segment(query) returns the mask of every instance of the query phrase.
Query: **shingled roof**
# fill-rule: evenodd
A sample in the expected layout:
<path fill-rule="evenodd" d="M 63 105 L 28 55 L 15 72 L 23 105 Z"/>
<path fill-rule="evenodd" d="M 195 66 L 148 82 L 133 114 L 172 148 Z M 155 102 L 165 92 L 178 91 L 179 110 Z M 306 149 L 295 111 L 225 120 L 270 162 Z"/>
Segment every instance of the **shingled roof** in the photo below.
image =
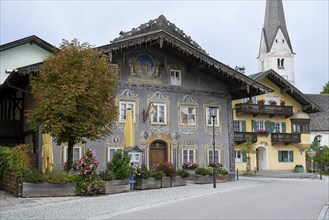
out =
<path fill-rule="evenodd" d="M 318 113 L 310 114 L 309 115 L 311 119 L 310 124 L 310 130 L 313 131 L 329 131 L 329 94 L 307 94 L 305 95 L 315 103 L 320 106 L 323 111 Z"/>
<path fill-rule="evenodd" d="M 231 93 L 232 99 L 237 99 L 245 97 L 248 95 L 253 96 L 273 91 L 270 88 L 252 79 L 232 68 L 218 61 L 211 57 L 194 41 L 173 23 L 169 21 L 162 14 L 158 18 L 143 24 L 138 27 L 126 32 L 121 31 L 119 37 L 114 39 L 110 44 L 98 47 L 99 51 L 108 54 L 111 60 L 112 58 L 112 54 L 118 53 L 125 49 L 132 48 L 138 48 L 142 46 L 149 47 L 155 47 L 159 48 L 163 51 L 174 56 L 178 56 L 185 61 L 187 65 L 198 65 L 200 70 L 201 69 L 208 74 L 211 74 L 227 84 Z"/>
<path fill-rule="evenodd" d="M 250 75 L 248 76 L 251 78 L 258 81 L 263 78 L 266 77 L 270 80 L 280 88 L 287 94 L 292 97 L 303 106 L 303 111 L 307 113 L 312 113 L 321 112 L 322 110 L 315 102 L 300 91 L 294 86 L 277 73 L 272 69 L 270 69 L 270 70 Z"/>

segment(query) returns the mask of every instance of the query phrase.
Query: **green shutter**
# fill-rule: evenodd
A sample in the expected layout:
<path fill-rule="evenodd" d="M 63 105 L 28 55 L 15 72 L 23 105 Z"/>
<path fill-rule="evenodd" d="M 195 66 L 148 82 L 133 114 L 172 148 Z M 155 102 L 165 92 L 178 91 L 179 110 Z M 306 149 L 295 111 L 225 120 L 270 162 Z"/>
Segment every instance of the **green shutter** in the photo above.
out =
<path fill-rule="evenodd" d="M 286 133 L 286 122 L 282 122 L 281 125 L 282 129 L 282 133 Z"/>
<path fill-rule="evenodd" d="M 242 121 L 242 132 L 246 132 L 246 121 Z"/>
<path fill-rule="evenodd" d="M 255 131 L 256 129 L 256 121 L 254 120 L 252 120 L 252 131 Z"/>
<path fill-rule="evenodd" d="M 289 151 L 289 160 L 290 162 L 294 162 L 294 152 L 293 151 Z"/>
<path fill-rule="evenodd" d="M 270 126 L 270 121 L 266 121 L 265 124 L 265 129 L 269 131 L 271 131 Z"/>
<path fill-rule="evenodd" d="M 274 122 L 270 122 L 269 125 L 270 129 L 269 129 L 271 133 L 273 133 L 275 128 L 275 123 Z"/>
<path fill-rule="evenodd" d="M 282 151 L 278 151 L 278 162 L 282 162 Z"/>
<path fill-rule="evenodd" d="M 246 152 L 243 150 L 242 153 L 242 162 L 247 162 Z"/>

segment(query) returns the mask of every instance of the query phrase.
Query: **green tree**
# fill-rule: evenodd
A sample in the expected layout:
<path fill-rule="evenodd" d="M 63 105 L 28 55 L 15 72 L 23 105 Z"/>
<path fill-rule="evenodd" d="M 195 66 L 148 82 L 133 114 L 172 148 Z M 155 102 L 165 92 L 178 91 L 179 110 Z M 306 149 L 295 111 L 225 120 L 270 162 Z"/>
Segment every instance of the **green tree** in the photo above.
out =
<path fill-rule="evenodd" d="M 329 82 L 328 82 L 323 86 L 323 90 L 319 93 L 322 94 L 329 94 Z"/>
<path fill-rule="evenodd" d="M 249 136 L 246 141 L 242 146 L 242 148 L 241 146 L 242 151 L 246 153 L 247 165 L 247 173 L 249 174 L 251 173 L 251 169 L 250 154 L 254 154 L 256 150 L 255 148 L 255 144 L 253 144 Z"/>
<path fill-rule="evenodd" d="M 95 140 L 103 138 L 112 133 L 112 125 L 117 115 L 117 108 L 114 103 L 115 93 L 114 89 L 117 83 L 117 74 L 110 70 L 109 64 L 105 55 L 100 54 L 87 43 L 80 43 L 76 38 L 70 42 L 66 40 L 63 40 L 59 50 L 45 60 L 41 68 L 38 76 L 31 79 L 31 84 L 33 95 L 36 101 L 36 108 L 32 110 L 28 116 L 29 123 L 35 128 L 42 125 L 44 133 L 50 133 L 55 139 L 58 145 L 64 143 L 68 143 L 68 157 L 66 169 L 68 171 L 72 169 L 73 151 L 73 146 L 77 143 L 85 143 L 87 139 L 91 140 Z"/>
<path fill-rule="evenodd" d="M 322 164 L 323 164 L 322 168 L 324 171 L 326 167 L 329 167 L 329 147 L 325 145 L 321 145 L 323 148 L 321 156 L 322 160 Z M 309 151 L 311 149 L 317 152 L 314 158 L 313 159 L 315 163 L 318 163 L 318 167 L 319 167 L 320 161 L 320 150 L 317 141 L 315 137 L 314 140 L 307 151 Z M 306 153 L 306 159 L 309 163 L 311 161 L 311 157 Z M 327 172 L 329 171 L 327 170 L 326 170 Z"/>

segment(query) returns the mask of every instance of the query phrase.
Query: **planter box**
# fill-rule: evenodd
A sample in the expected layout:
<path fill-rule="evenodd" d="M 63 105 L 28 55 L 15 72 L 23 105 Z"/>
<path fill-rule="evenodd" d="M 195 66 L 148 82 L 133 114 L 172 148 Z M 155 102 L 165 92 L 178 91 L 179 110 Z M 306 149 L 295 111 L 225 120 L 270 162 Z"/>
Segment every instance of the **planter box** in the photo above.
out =
<path fill-rule="evenodd" d="M 161 181 L 160 179 L 156 179 L 153 177 L 151 177 L 147 179 L 139 178 L 137 178 L 134 185 L 134 189 L 140 190 L 149 189 L 154 189 L 161 188 Z"/>
<path fill-rule="evenodd" d="M 203 175 L 196 174 L 195 177 L 196 177 L 195 179 L 195 183 L 198 184 L 208 184 L 213 182 L 213 177 L 209 175 L 201 176 Z"/>
<path fill-rule="evenodd" d="M 162 178 L 161 181 L 161 188 L 168 188 L 172 186 L 172 178 L 170 176 L 166 176 Z"/>
<path fill-rule="evenodd" d="M 294 173 L 304 173 L 304 168 L 302 167 L 295 167 L 294 171 L 296 172 Z"/>
<path fill-rule="evenodd" d="M 172 177 L 172 185 L 173 187 L 178 186 L 185 186 L 186 184 L 186 179 L 181 177 L 182 176 L 174 176 L 176 177 Z"/>
<path fill-rule="evenodd" d="M 76 195 L 76 183 L 55 184 L 49 183 L 29 183 L 23 182 L 21 185 L 21 196 L 24 197 L 41 197 L 62 196 L 72 196 Z"/>
<path fill-rule="evenodd" d="M 118 180 L 106 181 L 105 184 L 105 194 L 109 194 L 125 192 L 129 192 L 130 190 L 129 179 L 125 179 L 127 180 Z"/>
<path fill-rule="evenodd" d="M 216 182 L 224 182 L 228 181 L 227 175 L 217 174 L 216 177 Z"/>

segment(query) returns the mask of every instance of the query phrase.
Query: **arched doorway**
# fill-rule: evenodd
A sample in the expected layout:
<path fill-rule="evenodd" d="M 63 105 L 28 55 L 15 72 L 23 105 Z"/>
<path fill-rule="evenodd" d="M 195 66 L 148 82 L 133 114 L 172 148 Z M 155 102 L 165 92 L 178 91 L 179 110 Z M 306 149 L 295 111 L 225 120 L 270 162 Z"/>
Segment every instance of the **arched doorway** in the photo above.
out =
<path fill-rule="evenodd" d="M 256 152 L 256 160 L 257 170 L 262 171 L 262 170 L 266 170 L 268 169 L 267 166 L 267 149 L 265 147 L 261 146 L 259 147 L 257 147 Z"/>
<path fill-rule="evenodd" d="M 161 141 L 155 141 L 151 143 L 150 147 L 149 166 L 150 170 L 156 168 L 157 164 L 168 161 L 167 160 L 167 145 L 165 142 Z"/>

